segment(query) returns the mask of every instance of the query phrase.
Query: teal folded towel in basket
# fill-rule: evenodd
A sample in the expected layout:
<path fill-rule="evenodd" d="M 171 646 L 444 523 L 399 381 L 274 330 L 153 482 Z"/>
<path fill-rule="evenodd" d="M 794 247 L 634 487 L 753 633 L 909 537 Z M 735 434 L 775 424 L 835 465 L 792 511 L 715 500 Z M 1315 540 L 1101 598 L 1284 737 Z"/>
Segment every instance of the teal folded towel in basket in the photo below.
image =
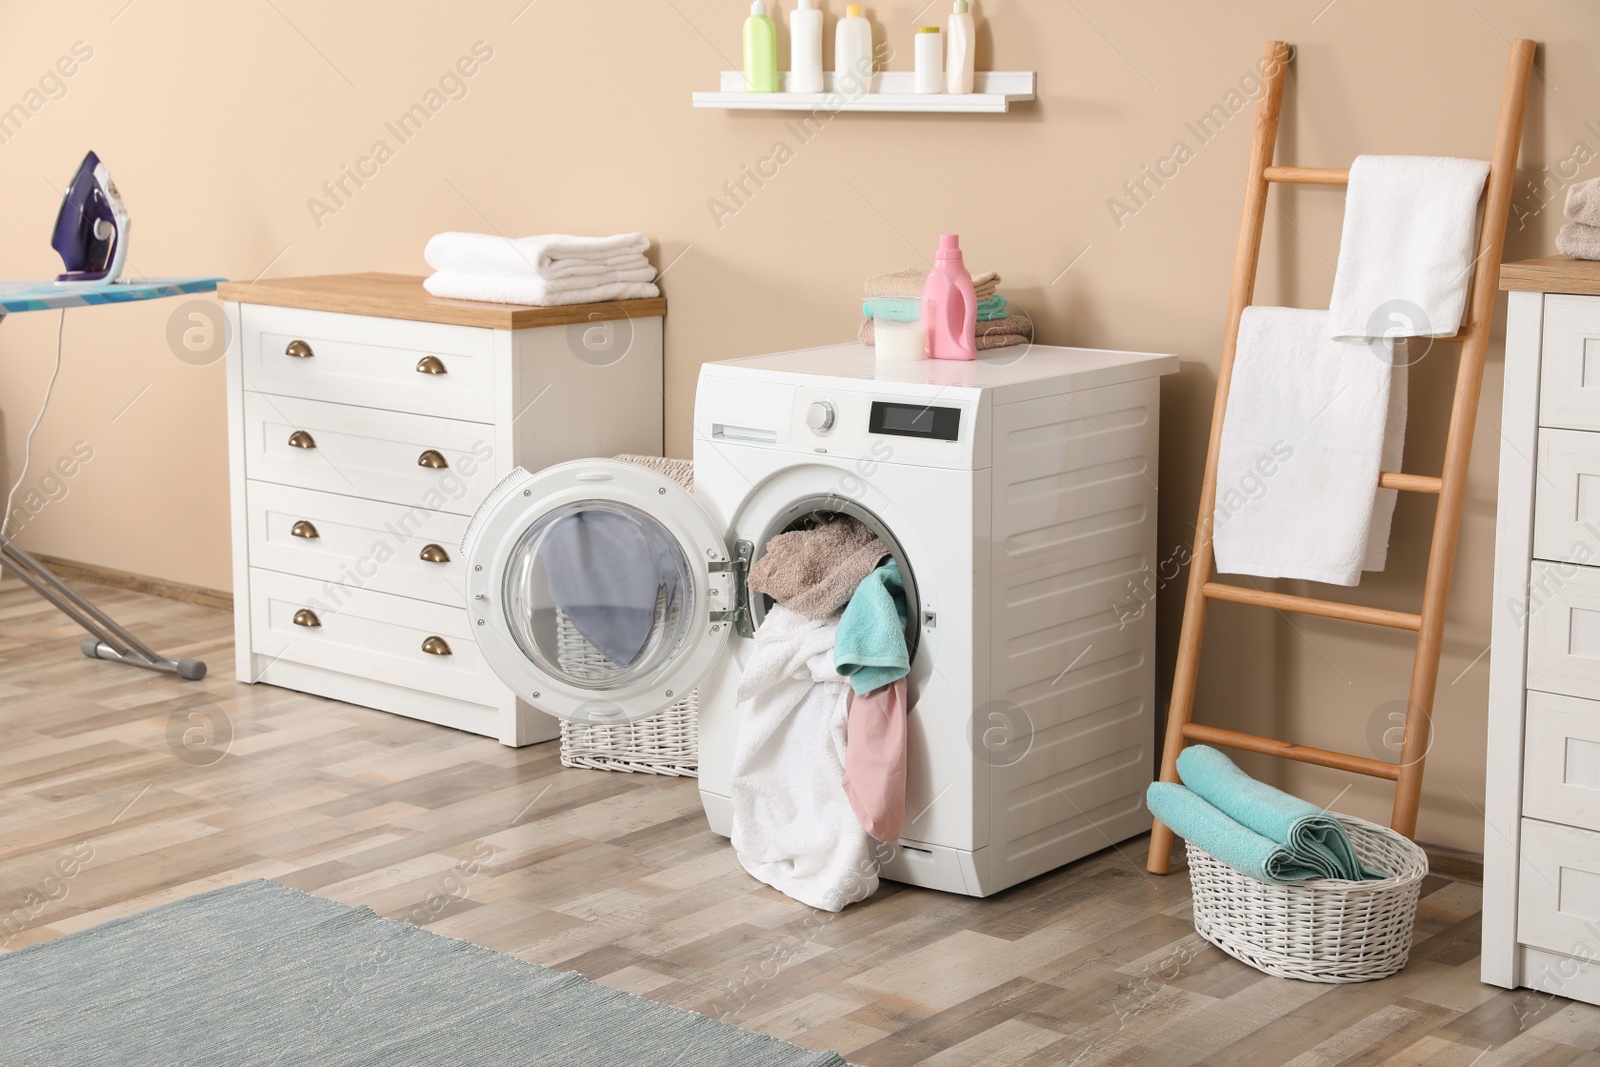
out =
<path fill-rule="evenodd" d="M 1147 790 L 1147 804 L 1152 814 L 1177 834 L 1236 871 L 1268 884 L 1294 885 L 1325 877 L 1321 869 L 1302 862 L 1284 846 L 1237 822 L 1186 787 L 1177 783 L 1153 782 Z"/>
<path fill-rule="evenodd" d="M 1319 872 L 1320 877 L 1359 881 L 1385 878 L 1386 874 L 1364 868 L 1341 824 L 1326 810 L 1249 777 L 1220 751 L 1204 745 L 1187 747 L 1177 760 L 1178 774 L 1187 787 L 1232 820 L 1288 849 L 1300 863 Z M 1211 851 L 1201 840 L 1197 844 Z"/>

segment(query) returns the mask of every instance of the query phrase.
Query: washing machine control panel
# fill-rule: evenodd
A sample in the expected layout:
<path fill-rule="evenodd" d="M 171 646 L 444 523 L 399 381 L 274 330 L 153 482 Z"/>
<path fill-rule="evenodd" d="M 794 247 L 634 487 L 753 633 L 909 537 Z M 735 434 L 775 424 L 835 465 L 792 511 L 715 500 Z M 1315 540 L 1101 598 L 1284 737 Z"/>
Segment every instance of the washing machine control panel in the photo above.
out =
<path fill-rule="evenodd" d="M 961 468 L 971 464 L 976 405 L 967 398 L 944 396 L 934 399 L 824 388 L 797 388 L 792 402 L 790 439 L 794 444 L 818 453 L 847 456 L 857 453 L 882 459 L 889 454 L 900 461 Z"/>

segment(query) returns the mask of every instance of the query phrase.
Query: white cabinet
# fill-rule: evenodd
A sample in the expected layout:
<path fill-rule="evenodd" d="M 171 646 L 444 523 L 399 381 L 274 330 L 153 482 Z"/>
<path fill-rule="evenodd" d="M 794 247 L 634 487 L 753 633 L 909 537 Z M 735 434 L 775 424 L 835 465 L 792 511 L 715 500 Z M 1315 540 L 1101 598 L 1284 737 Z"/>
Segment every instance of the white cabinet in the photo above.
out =
<path fill-rule="evenodd" d="M 1510 292 L 1501 450 L 1488 743 L 1482 965 L 1483 981 L 1511 988 L 1524 986 L 1600 1004 L 1600 265 L 1552 257 L 1504 266 L 1501 285 Z"/>
<path fill-rule="evenodd" d="M 367 274 L 226 284 L 219 288 L 231 329 L 227 354 L 237 678 L 269 683 L 497 738 L 510 746 L 554 739 L 559 725 L 512 693 L 486 666 L 467 616 L 460 542 L 469 518 L 491 489 L 516 466 L 536 469 L 570 459 L 626 453 L 660 455 L 663 442 L 662 351 L 663 299 L 544 309 L 435 299 L 425 293 L 417 277 Z"/>

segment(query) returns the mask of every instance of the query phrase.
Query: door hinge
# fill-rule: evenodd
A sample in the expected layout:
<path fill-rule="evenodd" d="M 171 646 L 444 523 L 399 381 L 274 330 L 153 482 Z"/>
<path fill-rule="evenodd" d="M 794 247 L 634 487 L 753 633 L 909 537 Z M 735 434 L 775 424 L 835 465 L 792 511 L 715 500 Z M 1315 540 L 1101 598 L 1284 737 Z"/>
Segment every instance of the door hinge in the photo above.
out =
<path fill-rule="evenodd" d="M 728 592 L 730 607 L 726 610 L 710 612 L 710 620 L 715 623 L 730 623 L 741 637 L 752 637 L 755 633 L 749 604 L 748 573 L 753 553 L 753 543 L 741 539 L 735 543 L 731 559 L 723 561 L 712 561 L 708 563 L 708 571 L 713 574 L 727 573 L 732 578 Z"/>

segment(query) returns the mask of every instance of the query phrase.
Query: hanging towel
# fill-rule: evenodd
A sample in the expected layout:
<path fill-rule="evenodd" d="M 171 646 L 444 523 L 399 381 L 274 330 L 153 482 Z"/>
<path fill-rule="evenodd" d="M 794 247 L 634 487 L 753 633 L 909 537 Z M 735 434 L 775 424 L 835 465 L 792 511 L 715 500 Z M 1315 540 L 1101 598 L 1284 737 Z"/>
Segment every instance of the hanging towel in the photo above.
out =
<path fill-rule="evenodd" d="M 552 601 L 571 621 L 574 627 L 609 660 L 621 667 L 633 663 L 645 646 L 655 627 L 657 603 L 662 596 L 670 607 L 678 584 L 677 545 L 662 528 L 645 526 L 631 515 L 594 506 L 562 516 L 551 525 L 538 549 Z"/>
<path fill-rule="evenodd" d="M 865 295 L 870 298 L 879 297 L 921 300 L 930 271 L 925 267 L 914 267 L 901 271 L 872 277 L 865 282 Z M 1000 277 L 995 271 L 971 274 L 976 298 L 980 301 L 995 294 L 1001 281 Z"/>
<path fill-rule="evenodd" d="M 809 618 L 778 604 L 766 616 L 757 633 L 736 694 L 736 731 L 732 764 L 732 843 L 742 865 L 753 877 L 810 906 L 832 912 L 871 895 L 879 885 L 869 837 L 856 816 L 844 788 L 848 686 L 833 670 L 832 653 L 837 623 Z"/>
<path fill-rule="evenodd" d="M 631 233 L 599 238 L 555 234 L 511 239 L 497 234 L 446 232 L 431 237 L 424 251 L 424 258 L 434 271 L 514 277 L 540 277 L 556 279 L 580 276 L 602 276 L 617 270 L 632 270 L 648 265 L 644 255 L 650 242 L 643 234 Z"/>
<path fill-rule="evenodd" d="M 1342 344 L 1328 339 L 1326 311 L 1248 306 L 1242 316 L 1219 452 L 1212 536 L 1219 572 L 1308 579 L 1348 586 L 1357 584 L 1367 556 L 1391 403 L 1392 366 L 1365 347 Z"/>
<path fill-rule="evenodd" d="M 1600 260 L 1600 226 L 1574 222 L 1565 223 L 1558 232 L 1555 241 L 1558 251 L 1575 259 L 1592 260 Z"/>
<path fill-rule="evenodd" d="M 763 593 L 807 617 L 821 619 L 836 616 L 850 600 L 860 582 L 876 568 L 889 549 L 867 526 L 851 516 L 839 515 L 808 529 L 797 530 L 777 535 L 767 545 L 765 553 L 749 568 L 748 585 L 753 592 Z"/>
<path fill-rule="evenodd" d="M 1178 774 L 1187 787 L 1232 820 L 1288 849 L 1299 862 L 1318 871 L 1321 877 L 1354 880 L 1382 879 L 1388 875 L 1364 868 L 1342 825 L 1328 811 L 1247 776 L 1223 753 L 1209 746 L 1200 745 L 1184 748 L 1177 761 Z"/>
<path fill-rule="evenodd" d="M 1297 885 L 1323 876 L 1320 871 L 1299 861 L 1287 848 L 1235 821 L 1183 785 L 1157 781 L 1147 788 L 1147 806 L 1153 816 L 1177 834 L 1231 868 L 1264 883 L 1279 885 Z"/>
<path fill-rule="evenodd" d="M 848 677 L 852 688 L 860 697 L 906 677 L 910 669 L 905 630 L 907 611 L 903 580 L 896 561 L 891 557 L 859 584 L 840 620 L 834 656 L 838 673 Z"/>
<path fill-rule="evenodd" d="M 843 785 L 852 808 L 864 830 L 875 839 L 889 844 L 898 840 L 904 822 L 906 779 L 907 680 L 903 677 L 890 684 L 864 695 L 852 693 L 849 698 Z"/>
<path fill-rule="evenodd" d="M 1489 170 L 1487 161 L 1438 157 L 1362 155 L 1351 166 L 1338 264 L 1329 312 L 1329 326 L 1334 339 L 1356 341 L 1398 336 L 1445 337 L 1457 334 L 1462 324 L 1475 253 L 1477 206 Z"/>
<path fill-rule="evenodd" d="M 654 268 L 648 268 L 648 278 L 642 270 L 638 275 L 644 280 L 618 281 L 597 285 L 575 287 L 560 283 L 552 283 L 536 277 L 500 276 L 447 272 L 435 273 L 424 280 L 425 290 L 436 297 L 536 306 L 557 306 L 659 297 L 661 290 L 647 279 L 654 276 Z"/>
<path fill-rule="evenodd" d="M 1585 181 L 1576 183 L 1568 188 L 1565 201 L 1564 212 L 1569 221 L 1591 227 L 1600 228 L 1600 179 L 1590 179 Z"/>

